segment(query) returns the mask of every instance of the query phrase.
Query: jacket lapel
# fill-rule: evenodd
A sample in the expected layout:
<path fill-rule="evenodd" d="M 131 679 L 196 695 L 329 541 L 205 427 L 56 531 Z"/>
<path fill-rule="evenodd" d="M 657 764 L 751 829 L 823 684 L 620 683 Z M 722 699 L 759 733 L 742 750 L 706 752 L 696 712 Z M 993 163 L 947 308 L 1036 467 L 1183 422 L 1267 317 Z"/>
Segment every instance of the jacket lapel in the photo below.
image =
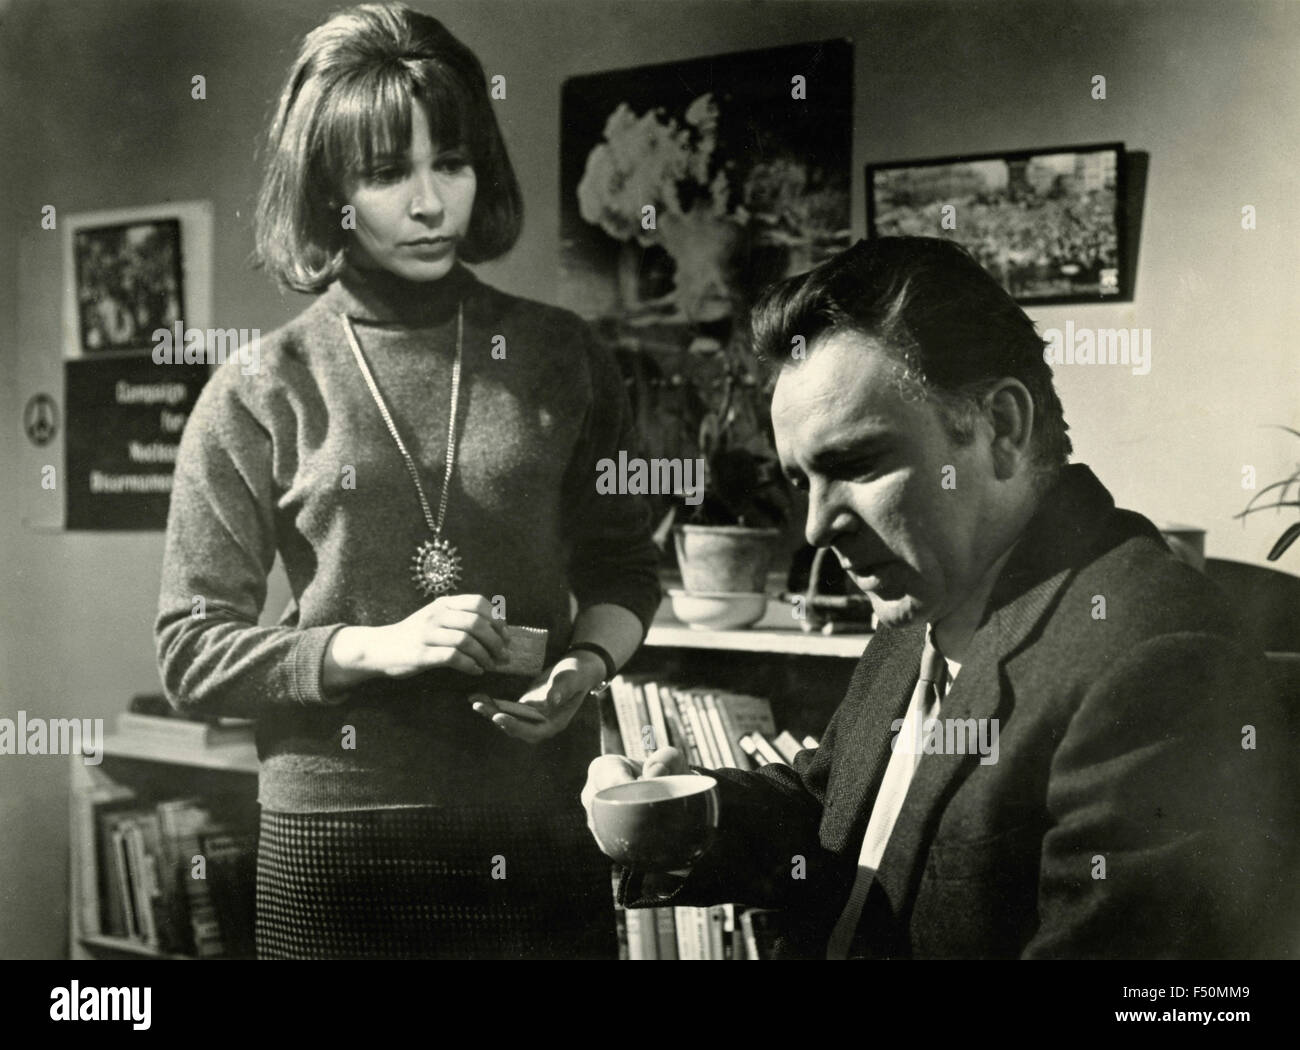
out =
<path fill-rule="evenodd" d="M 1096 522 L 1114 507 L 1109 495 L 1085 466 L 1068 467 L 1060 485 L 1043 502 L 1043 508 L 1029 524 L 993 590 L 983 624 L 974 636 L 967 659 L 940 707 L 939 719 L 988 719 L 999 717 L 1004 702 L 1002 665 L 1021 648 L 1037 624 L 1050 612 L 1054 600 L 1076 566 L 1081 547 L 1096 536 Z M 924 860 L 947 802 L 966 776 L 978 766 L 979 754 L 925 754 L 918 766 L 882 859 L 876 881 L 894 923 L 905 922 L 920 880 Z M 911 683 L 915 682 L 924 629 L 912 648 Z M 904 710 L 910 697 L 911 684 L 903 693 Z M 863 828 L 870 812 L 864 799 Z M 872 783 L 872 800 L 879 781 Z M 886 738 L 883 755 L 890 754 Z"/>
<path fill-rule="evenodd" d="M 917 675 L 925 630 L 924 624 L 900 629 L 881 629 L 871 642 L 846 691 L 842 736 L 837 735 L 822 828 L 823 845 L 832 851 L 849 854 L 856 860 L 874 799 L 880 785 L 890 754 L 893 721 L 904 716 Z"/>

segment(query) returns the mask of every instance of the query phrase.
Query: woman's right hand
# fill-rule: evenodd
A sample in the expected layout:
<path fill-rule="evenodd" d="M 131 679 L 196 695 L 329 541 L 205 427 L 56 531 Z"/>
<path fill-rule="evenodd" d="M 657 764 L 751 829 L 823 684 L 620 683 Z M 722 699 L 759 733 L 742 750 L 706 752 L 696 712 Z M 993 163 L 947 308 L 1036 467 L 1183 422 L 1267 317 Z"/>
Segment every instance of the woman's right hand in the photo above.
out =
<path fill-rule="evenodd" d="M 323 686 L 328 691 L 341 689 L 371 677 L 405 678 L 437 667 L 477 676 L 493 669 L 506 658 L 506 627 L 504 621 L 493 618 L 491 602 L 483 595 L 466 594 L 439 597 L 396 624 L 374 627 L 344 627 L 334 634 L 323 661 Z"/>

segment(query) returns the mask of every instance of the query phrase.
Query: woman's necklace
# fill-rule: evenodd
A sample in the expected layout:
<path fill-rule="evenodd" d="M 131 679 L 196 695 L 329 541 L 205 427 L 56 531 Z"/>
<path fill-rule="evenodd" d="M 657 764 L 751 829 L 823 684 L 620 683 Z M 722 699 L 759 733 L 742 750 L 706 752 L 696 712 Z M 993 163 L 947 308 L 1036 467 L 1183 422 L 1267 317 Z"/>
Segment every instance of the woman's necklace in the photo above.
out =
<path fill-rule="evenodd" d="M 459 586 L 461 569 L 459 552 L 441 535 L 444 522 L 455 456 L 457 415 L 463 344 L 463 302 L 458 308 L 456 350 L 453 374 L 445 472 L 436 522 L 432 514 L 414 461 L 403 442 L 363 355 L 350 320 L 344 313 L 340 317 L 353 354 L 378 409 L 402 457 L 415 486 L 423 514 L 434 539 L 420 544 L 413 559 L 413 581 L 426 596 L 435 597 L 450 593 Z"/>

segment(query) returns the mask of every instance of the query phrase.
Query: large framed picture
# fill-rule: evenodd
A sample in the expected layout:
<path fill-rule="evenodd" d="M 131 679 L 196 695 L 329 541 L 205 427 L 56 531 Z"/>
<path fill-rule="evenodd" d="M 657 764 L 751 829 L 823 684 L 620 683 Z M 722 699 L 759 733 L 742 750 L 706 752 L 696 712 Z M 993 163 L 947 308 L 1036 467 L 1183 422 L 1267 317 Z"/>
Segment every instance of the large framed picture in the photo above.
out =
<path fill-rule="evenodd" d="M 589 320 L 620 357 L 645 446 L 651 456 L 693 457 L 708 440 L 700 438 L 706 415 L 726 399 L 720 389 L 750 389 L 745 350 L 748 311 L 759 291 L 772 281 L 806 271 L 850 244 L 853 44 L 844 38 L 720 55 L 573 77 L 563 83 L 562 99 L 559 303 Z M 765 422 L 756 396 L 730 401 L 727 428 L 732 437 L 760 430 Z"/>
<path fill-rule="evenodd" d="M 867 165 L 866 174 L 868 236 L 922 235 L 948 237 L 962 244 L 1022 303 L 1049 304 L 1132 300 L 1132 276 L 1128 270 L 1125 217 L 1125 157 L 1123 143 L 1100 144 L 969 155 Z"/>
<path fill-rule="evenodd" d="M 179 323 L 192 328 L 207 328 L 211 298 L 211 205 L 207 202 L 180 202 L 171 204 L 71 215 L 62 222 L 65 239 L 65 283 L 64 328 L 65 356 L 71 358 L 147 352 L 153 348 L 155 331 L 172 329 Z"/>

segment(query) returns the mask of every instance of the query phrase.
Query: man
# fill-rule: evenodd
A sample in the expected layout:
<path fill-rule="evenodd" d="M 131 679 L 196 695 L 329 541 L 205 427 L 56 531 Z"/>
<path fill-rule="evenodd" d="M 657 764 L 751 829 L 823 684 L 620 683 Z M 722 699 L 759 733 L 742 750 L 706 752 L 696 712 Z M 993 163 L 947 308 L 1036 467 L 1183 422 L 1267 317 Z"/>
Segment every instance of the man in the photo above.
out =
<path fill-rule="evenodd" d="M 958 246 L 928 237 L 863 241 L 821 268 L 770 289 L 754 311 L 755 346 L 780 369 L 771 403 L 777 450 L 791 483 L 808 493 L 807 540 L 835 551 L 881 621 L 818 748 L 798 754 L 792 767 L 717 771 L 721 823 L 714 846 L 687 873 L 624 872 L 619 893 L 628 906 L 737 902 L 786 909 L 782 955 L 812 957 L 1214 957 L 1275 952 L 1259 931 L 1278 925 L 1288 806 L 1284 731 L 1258 680 L 1258 658 L 1224 621 L 1216 591 L 1201 575 L 1173 558 L 1150 521 L 1116 506 L 1086 465 L 1065 465 L 1071 446 L 1039 335 L 1015 301 Z M 611 755 L 592 762 L 583 804 L 605 785 L 687 769 L 679 753 L 663 748 L 644 765 Z"/>

